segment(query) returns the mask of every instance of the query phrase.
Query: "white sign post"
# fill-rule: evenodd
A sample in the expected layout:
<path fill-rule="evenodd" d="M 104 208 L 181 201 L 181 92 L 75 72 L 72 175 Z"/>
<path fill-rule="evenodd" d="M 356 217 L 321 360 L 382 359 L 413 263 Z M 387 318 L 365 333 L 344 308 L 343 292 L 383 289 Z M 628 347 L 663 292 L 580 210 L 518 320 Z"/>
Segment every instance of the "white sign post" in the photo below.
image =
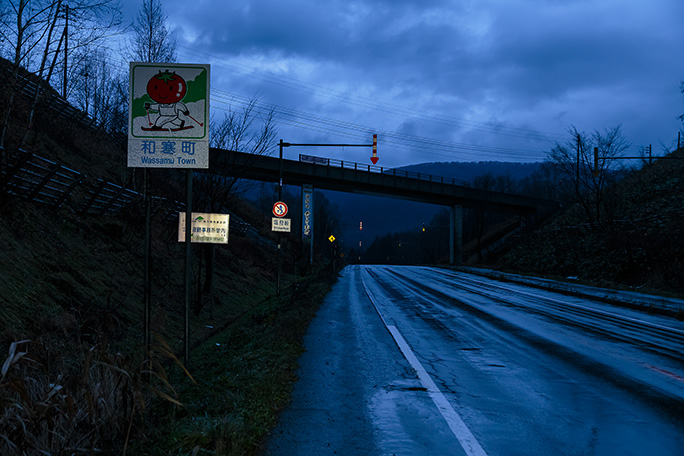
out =
<path fill-rule="evenodd" d="M 166 63 L 141 63 L 131 62 L 130 67 L 128 159 L 128 167 L 173 168 L 199 169 L 209 167 L 209 89 L 210 65 Z"/>

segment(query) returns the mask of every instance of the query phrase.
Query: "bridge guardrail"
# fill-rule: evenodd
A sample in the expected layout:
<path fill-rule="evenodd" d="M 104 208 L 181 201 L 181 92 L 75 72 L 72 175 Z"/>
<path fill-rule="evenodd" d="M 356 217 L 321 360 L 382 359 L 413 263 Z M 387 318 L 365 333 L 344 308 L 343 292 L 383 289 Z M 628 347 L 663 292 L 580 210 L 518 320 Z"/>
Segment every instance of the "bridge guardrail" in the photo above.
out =
<path fill-rule="evenodd" d="M 345 169 L 352 169 L 356 171 L 363 171 L 414 179 L 445 184 L 458 185 L 463 186 L 467 183 L 463 180 L 452 178 L 411 171 L 401 170 L 394 168 L 386 168 L 379 166 L 340 160 L 331 158 L 314 157 L 307 155 L 299 154 L 299 162 L 312 163 L 318 166 L 324 166 Z"/>

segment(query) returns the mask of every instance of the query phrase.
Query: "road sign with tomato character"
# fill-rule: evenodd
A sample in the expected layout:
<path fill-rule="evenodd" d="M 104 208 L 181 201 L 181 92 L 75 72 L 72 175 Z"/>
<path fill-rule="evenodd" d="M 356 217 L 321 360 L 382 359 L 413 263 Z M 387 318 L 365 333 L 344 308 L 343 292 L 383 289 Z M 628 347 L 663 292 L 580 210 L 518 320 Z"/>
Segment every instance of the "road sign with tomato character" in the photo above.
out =
<path fill-rule="evenodd" d="M 166 63 L 140 63 L 132 62 L 130 66 L 128 159 L 128 167 L 203 168 L 209 168 L 209 87 L 210 65 Z"/>

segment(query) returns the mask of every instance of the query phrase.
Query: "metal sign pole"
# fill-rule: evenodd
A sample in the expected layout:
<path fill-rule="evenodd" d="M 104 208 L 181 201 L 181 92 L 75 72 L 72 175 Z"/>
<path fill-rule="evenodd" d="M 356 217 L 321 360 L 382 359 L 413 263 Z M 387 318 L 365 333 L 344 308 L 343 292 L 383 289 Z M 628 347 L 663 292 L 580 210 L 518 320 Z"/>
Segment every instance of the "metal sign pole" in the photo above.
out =
<path fill-rule="evenodd" d="M 192 292 L 191 290 L 192 286 L 192 245 L 191 241 L 192 213 L 192 189 L 193 173 L 192 169 L 186 169 L 186 190 L 187 196 L 185 232 L 185 319 L 184 354 L 185 366 L 189 371 L 191 366 L 190 357 L 190 307 Z"/>
<path fill-rule="evenodd" d="M 151 278 L 150 273 L 151 251 L 151 209 L 150 186 L 150 176 L 148 168 L 144 168 L 144 188 L 145 196 L 144 196 L 146 228 L 145 229 L 145 241 L 144 280 L 144 351 L 147 360 L 149 360 L 150 346 L 151 292 Z"/>
<path fill-rule="evenodd" d="M 283 140 L 281 139 L 279 143 L 279 174 L 278 197 L 278 201 L 282 201 L 283 175 Z M 280 294 L 281 264 L 280 261 L 280 256 L 282 237 L 281 233 L 279 231 L 278 235 L 277 254 L 277 270 L 276 291 L 276 295 L 279 296 Z"/>
<path fill-rule="evenodd" d="M 280 159 L 279 170 L 279 174 L 280 178 L 279 183 L 279 201 L 282 201 L 283 169 L 283 147 L 360 147 L 372 147 L 373 152 L 372 153 L 371 162 L 375 165 L 379 159 L 377 156 L 377 134 L 373 134 L 373 144 L 331 144 L 309 143 L 287 143 L 280 139 L 279 146 L 279 155 Z M 279 294 L 280 288 L 280 263 L 279 259 L 280 249 L 280 233 L 278 236 L 278 262 L 277 285 L 277 294 Z M 310 265 L 313 265 L 313 226 L 311 228 Z M 311 214 L 313 214 L 313 210 L 314 204 L 312 191 L 311 198 Z M 310 222 L 313 224 L 313 215 Z"/>

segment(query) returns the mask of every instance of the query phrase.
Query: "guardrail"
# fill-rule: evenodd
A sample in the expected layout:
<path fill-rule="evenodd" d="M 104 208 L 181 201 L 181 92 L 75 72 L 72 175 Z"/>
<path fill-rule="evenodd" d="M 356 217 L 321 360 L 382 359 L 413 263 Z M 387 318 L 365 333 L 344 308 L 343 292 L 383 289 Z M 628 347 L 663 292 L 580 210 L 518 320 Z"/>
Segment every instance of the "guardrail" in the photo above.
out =
<path fill-rule="evenodd" d="M 464 186 L 467 183 L 463 180 L 439 176 L 411 171 L 407 171 L 394 168 L 386 168 L 379 166 L 359 163 L 329 158 L 311 156 L 300 154 L 299 161 L 305 163 L 311 163 L 320 166 L 325 166 L 346 169 L 352 169 L 356 171 L 363 171 L 389 175 L 425 181 Z"/>

